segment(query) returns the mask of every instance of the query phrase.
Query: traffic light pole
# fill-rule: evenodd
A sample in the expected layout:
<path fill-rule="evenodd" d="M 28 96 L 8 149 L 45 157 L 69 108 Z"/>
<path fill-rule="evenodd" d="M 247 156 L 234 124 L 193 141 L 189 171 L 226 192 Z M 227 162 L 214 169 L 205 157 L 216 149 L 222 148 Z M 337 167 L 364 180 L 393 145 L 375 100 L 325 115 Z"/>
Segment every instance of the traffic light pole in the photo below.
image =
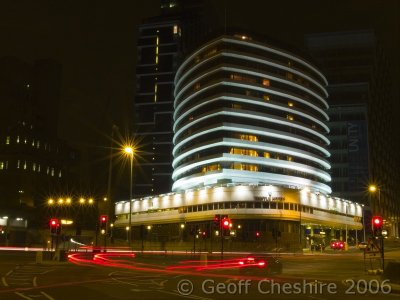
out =
<path fill-rule="evenodd" d="M 223 226 L 222 221 L 222 219 L 220 219 L 220 227 L 221 243 L 221 260 L 223 260 L 224 246 L 224 233 L 223 229 L 224 231 L 222 224 Z"/>
<path fill-rule="evenodd" d="M 382 271 L 384 271 L 384 264 L 385 266 L 384 259 L 384 237 L 382 236 L 380 237 L 381 241 L 381 250 L 382 266 Z"/>

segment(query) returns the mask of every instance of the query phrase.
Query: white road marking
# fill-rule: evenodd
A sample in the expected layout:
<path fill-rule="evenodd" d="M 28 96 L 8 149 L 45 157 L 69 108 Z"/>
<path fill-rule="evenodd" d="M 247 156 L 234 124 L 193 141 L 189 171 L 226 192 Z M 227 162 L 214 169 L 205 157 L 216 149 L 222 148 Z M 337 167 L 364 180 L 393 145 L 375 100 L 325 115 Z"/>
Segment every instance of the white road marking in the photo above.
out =
<path fill-rule="evenodd" d="M 2 281 L 3 285 L 7 287 L 8 285 L 5 279 L 5 277 L 2 277 Z"/>
<path fill-rule="evenodd" d="M 15 294 L 25 299 L 29 300 L 33 300 L 33 299 L 29 297 L 22 294 L 23 293 L 15 292 Z"/>
<path fill-rule="evenodd" d="M 52 297 L 46 293 L 42 291 L 40 293 L 48 299 L 50 300 L 54 300 L 56 299 Z"/>

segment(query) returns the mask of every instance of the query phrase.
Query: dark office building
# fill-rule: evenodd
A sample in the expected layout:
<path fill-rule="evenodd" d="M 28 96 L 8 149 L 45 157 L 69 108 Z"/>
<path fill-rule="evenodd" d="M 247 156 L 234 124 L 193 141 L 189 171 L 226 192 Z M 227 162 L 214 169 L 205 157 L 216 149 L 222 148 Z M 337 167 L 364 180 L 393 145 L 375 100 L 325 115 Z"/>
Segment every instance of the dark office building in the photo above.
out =
<path fill-rule="evenodd" d="M 11 57 L 0 58 L 0 106 L 2 114 L 0 121 L 0 225 L 3 229 L 9 227 L 21 228 L 40 223 L 36 209 L 43 208 L 43 204 L 46 198 L 53 193 L 59 192 L 70 176 L 70 172 L 77 158 L 76 153 L 57 138 L 58 118 L 58 108 L 61 79 L 61 67 L 58 63 L 48 60 L 39 60 L 32 65 Z"/>
<path fill-rule="evenodd" d="M 331 161 L 332 189 L 335 195 L 369 205 L 374 213 L 385 216 L 387 228 L 392 228 L 391 234 L 398 236 L 398 224 L 400 212 L 400 206 L 396 196 L 399 192 L 399 185 L 394 181 L 398 178 L 396 150 L 393 146 L 393 114 L 394 96 L 389 64 L 384 52 L 377 40 L 373 31 L 358 31 L 326 33 L 307 35 L 305 41 L 307 47 L 318 62 L 329 83 L 327 89 L 330 96 L 328 114 L 330 118 Z M 367 192 L 369 184 L 376 184 L 379 190 L 373 194 Z"/>
<path fill-rule="evenodd" d="M 171 191 L 172 181 L 172 140 L 173 136 L 172 125 L 173 120 L 174 80 L 175 73 L 185 50 L 189 48 L 207 32 L 202 24 L 203 1 L 161 1 L 161 15 L 146 20 L 140 25 L 137 45 L 138 51 L 137 67 L 136 71 L 137 85 L 135 104 L 136 127 L 135 131 L 139 146 L 135 171 L 135 175 L 133 192 L 135 197 L 165 193 Z"/>

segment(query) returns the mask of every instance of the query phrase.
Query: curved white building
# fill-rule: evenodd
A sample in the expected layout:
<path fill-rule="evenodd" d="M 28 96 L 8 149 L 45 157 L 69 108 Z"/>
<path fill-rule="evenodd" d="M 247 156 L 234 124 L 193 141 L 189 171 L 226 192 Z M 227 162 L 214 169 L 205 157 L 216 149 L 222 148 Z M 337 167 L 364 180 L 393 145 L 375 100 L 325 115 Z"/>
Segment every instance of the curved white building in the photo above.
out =
<path fill-rule="evenodd" d="M 329 119 L 325 111 L 329 107 L 325 99 L 328 95 L 324 87 L 327 83 L 325 77 L 310 63 L 292 53 L 252 40 L 245 36 L 222 36 L 209 42 L 186 58 L 178 70 L 175 79 L 175 94 L 173 168 L 173 192 L 219 184 L 269 184 L 297 189 L 308 188 L 312 191 L 330 194 L 332 189 L 328 185 L 331 179 L 327 172 L 330 168 L 327 134 L 329 130 L 325 123 Z"/>

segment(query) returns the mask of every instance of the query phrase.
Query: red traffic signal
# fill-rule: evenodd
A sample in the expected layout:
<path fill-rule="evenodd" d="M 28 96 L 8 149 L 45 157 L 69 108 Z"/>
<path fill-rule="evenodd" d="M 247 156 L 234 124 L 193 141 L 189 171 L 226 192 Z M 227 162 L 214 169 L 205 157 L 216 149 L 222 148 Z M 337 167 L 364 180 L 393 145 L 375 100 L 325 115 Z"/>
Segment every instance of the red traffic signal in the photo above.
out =
<path fill-rule="evenodd" d="M 58 219 L 53 218 L 51 219 L 50 220 L 49 224 L 50 226 L 50 230 L 51 234 L 59 234 L 61 229 L 61 227 Z"/>
<path fill-rule="evenodd" d="M 222 226 L 224 229 L 228 229 L 230 224 L 230 220 L 228 218 L 224 218 L 222 221 Z"/>
<path fill-rule="evenodd" d="M 382 217 L 378 216 L 374 216 L 372 219 L 372 224 L 374 228 L 378 228 L 382 227 L 383 224 Z"/>
<path fill-rule="evenodd" d="M 50 219 L 50 227 L 57 227 L 59 224 L 58 219 Z"/>
<path fill-rule="evenodd" d="M 108 219 L 107 215 L 101 215 L 100 218 L 100 222 L 105 223 L 106 223 Z"/>
<path fill-rule="evenodd" d="M 257 230 L 256 235 L 257 238 L 260 237 L 260 231 L 259 233 Z"/>
<path fill-rule="evenodd" d="M 382 233 L 383 221 L 381 216 L 374 216 L 372 219 L 372 225 L 373 235 L 376 236 L 381 236 Z"/>

